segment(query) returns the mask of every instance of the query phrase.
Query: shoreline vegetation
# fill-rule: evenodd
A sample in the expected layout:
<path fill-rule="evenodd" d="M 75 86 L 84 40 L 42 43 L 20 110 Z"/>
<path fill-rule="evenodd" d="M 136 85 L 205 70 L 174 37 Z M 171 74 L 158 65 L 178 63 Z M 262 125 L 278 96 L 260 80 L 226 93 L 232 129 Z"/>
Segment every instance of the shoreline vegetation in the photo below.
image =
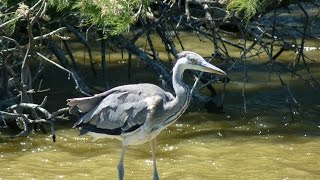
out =
<path fill-rule="evenodd" d="M 199 78 L 202 83 L 194 94 L 191 107 L 199 109 L 205 109 L 209 112 L 222 113 L 224 99 L 227 95 L 226 90 L 229 85 L 233 81 L 232 74 L 242 68 L 241 94 L 243 102 L 239 106 L 246 114 L 248 104 L 246 98 L 246 91 L 249 81 L 250 65 L 257 60 L 263 60 L 270 79 L 279 83 L 285 91 L 285 102 L 293 120 L 297 112 L 303 115 L 301 104 L 292 92 L 291 79 L 302 81 L 307 87 L 319 91 L 319 75 L 312 67 L 319 65 L 319 60 L 308 53 L 308 40 L 319 41 L 320 17 L 319 1 L 280 1 L 264 1 L 264 5 L 256 1 L 245 1 L 241 0 L 227 1 L 204 1 L 200 0 L 172 1 L 153 1 L 139 0 L 99 1 L 94 0 L 86 1 L 42 0 L 24 1 L 0 1 L 0 128 L 5 129 L 11 129 L 18 133 L 9 135 L 13 137 L 26 136 L 31 132 L 37 131 L 51 134 L 55 142 L 55 121 L 66 121 L 70 118 L 66 115 L 69 109 L 64 106 L 50 112 L 47 107 L 48 101 L 55 99 L 49 95 L 57 93 L 52 89 L 64 90 L 62 86 L 57 83 L 43 82 L 45 69 L 52 65 L 59 69 L 55 73 L 65 73 L 66 78 L 71 79 L 70 84 L 75 89 L 74 94 L 81 96 L 85 95 L 89 96 L 112 87 L 110 81 L 117 78 L 109 74 L 110 60 L 115 53 L 121 54 L 122 61 L 126 63 L 127 67 L 125 72 L 129 83 L 133 83 L 132 79 L 135 75 L 132 71 L 134 62 L 147 66 L 154 75 L 169 92 L 172 88 L 171 81 L 171 68 L 177 54 L 182 50 L 192 50 L 192 46 L 183 42 L 181 37 L 186 32 L 191 33 L 211 51 L 206 54 L 206 60 L 222 67 L 231 76 L 226 78 L 217 78 L 207 74 L 201 75 L 197 72 L 190 72 L 186 75 L 192 87 L 194 77 Z M 88 74 L 93 77 L 100 80 L 98 88 L 87 79 Z M 75 50 L 74 44 L 80 45 L 83 49 L 82 54 Z M 81 70 L 83 64 L 88 64 L 89 68 L 85 71 Z M 316 42 L 311 48 L 319 49 Z M 215 89 L 219 86 L 219 92 Z M 292 76 L 288 79 L 287 74 Z"/>

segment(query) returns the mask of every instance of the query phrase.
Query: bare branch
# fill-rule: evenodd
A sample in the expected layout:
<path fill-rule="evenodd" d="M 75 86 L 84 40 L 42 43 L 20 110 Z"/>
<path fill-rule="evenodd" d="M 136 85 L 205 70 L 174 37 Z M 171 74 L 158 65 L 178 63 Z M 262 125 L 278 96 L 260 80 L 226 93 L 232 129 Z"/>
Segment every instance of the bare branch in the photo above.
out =
<path fill-rule="evenodd" d="M 35 42 L 36 41 L 45 39 L 50 37 L 56 34 L 66 30 L 66 27 L 62 27 L 57 29 L 53 31 L 52 31 L 49 33 L 45 34 L 41 36 L 34 37 Z"/>

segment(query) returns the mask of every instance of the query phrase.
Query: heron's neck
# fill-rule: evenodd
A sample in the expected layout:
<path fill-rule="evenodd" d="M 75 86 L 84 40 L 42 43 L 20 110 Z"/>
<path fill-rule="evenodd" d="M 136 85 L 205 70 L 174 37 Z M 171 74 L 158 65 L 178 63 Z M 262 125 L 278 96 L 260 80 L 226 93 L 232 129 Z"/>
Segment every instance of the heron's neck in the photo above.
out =
<path fill-rule="evenodd" d="M 190 101 L 191 96 L 189 94 L 190 92 L 188 86 L 184 83 L 182 82 L 183 76 L 185 69 L 182 64 L 176 64 L 173 69 L 172 80 L 173 87 L 176 95 L 174 99 L 166 104 L 164 108 L 166 109 L 166 119 L 164 123 L 162 123 L 163 127 L 167 127 L 168 126 L 174 122 L 184 113 L 188 106 Z"/>
<path fill-rule="evenodd" d="M 182 81 L 183 77 L 183 72 L 184 74 L 185 69 L 182 65 L 178 64 L 173 68 L 172 82 L 175 93 L 176 94 L 175 101 L 178 101 L 175 103 L 184 103 L 189 95 L 189 89 L 187 85 Z"/>

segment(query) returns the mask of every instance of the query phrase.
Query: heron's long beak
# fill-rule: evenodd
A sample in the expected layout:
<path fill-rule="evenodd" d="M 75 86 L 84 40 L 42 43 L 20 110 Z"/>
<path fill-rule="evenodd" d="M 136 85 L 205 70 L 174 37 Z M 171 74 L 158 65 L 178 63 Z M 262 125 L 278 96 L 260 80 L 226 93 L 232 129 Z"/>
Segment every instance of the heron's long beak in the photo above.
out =
<path fill-rule="evenodd" d="M 202 68 L 201 66 L 201 71 L 208 72 L 208 73 L 212 73 L 220 75 L 227 75 L 224 71 L 217 67 L 205 61 L 206 62 L 204 62 L 201 64 Z"/>

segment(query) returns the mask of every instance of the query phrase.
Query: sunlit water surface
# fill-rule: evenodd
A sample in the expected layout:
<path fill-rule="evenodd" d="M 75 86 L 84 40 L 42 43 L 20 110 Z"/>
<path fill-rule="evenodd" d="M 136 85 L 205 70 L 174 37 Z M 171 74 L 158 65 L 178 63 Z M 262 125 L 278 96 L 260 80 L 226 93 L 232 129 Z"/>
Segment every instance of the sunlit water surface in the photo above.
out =
<path fill-rule="evenodd" d="M 293 93 L 302 106 L 303 119 L 294 109 L 294 120 L 292 121 L 286 101 L 288 94 L 281 85 L 276 75 L 259 71 L 259 63 L 249 70 L 249 81 L 246 85 L 246 91 L 247 113 L 244 113 L 242 93 L 243 83 L 242 66 L 237 67 L 230 75 L 231 80 L 227 87 L 224 102 L 224 113 L 218 114 L 211 114 L 204 112 L 187 112 L 174 124 L 165 130 L 158 136 L 157 147 L 157 162 L 160 179 L 285 179 L 320 179 L 320 100 L 319 93 L 315 92 L 305 84 L 288 75 L 283 75 L 284 80 L 291 85 Z M 113 139 L 104 139 L 96 141 L 87 136 L 78 136 L 79 129 L 71 129 L 73 122 L 57 124 L 57 142 L 53 143 L 50 135 L 44 135 L 39 132 L 32 134 L 28 137 L 15 139 L 0 138 L 0 179 L 117 179 L 117 166 L 121 149 L 121 143 Z M 125 157 L 125 179 L 152 179 L 152 165 L 150 147 L 147 143 L 142 145 L 129 147 Z M 120 66 L 123 62 L 119 59 L 109 71 L 110 82 L 114 85 L 127 84 L 127 76 L 122 73 L 126 71 L 126 65 Z M 210 55 L 211 50 L 210 42 L 202 42 L 200 46 L 195 43 L 187 43 L 198 41 L 187 34 L 182 34 L 187 49 L 191 49 L 203 55 Z M 53 89 L 56 94 L 48 95 L 53 109 L 64 106 L 65 98 L 77 96 L 73 93 L 67 93 L 61 88 Z M 132 71 L 135 75 L 132 81 L 137 82 L 150 82 L 159 83 L 157 78 L 145 75 L 146 69 L 137 63 Z M 61 75 L 61 81 L 55 68 L 52 73 L 54 77 L 46 87 L 60 87 L 53 84 L 71 84 L 66 79 L 66 75 Z M 319 65 L 310 67 L 315 76 L 319 80 Z M 218 91 L 217 102 L 221 101 L 221 84 L 217 84 Z M 318 49 L 309 54 L 311 58 L 316 58 L 319 54 Z"/>
<path fill-rule="evenodd" d="M 163 179 L 320 179 L 319 167 L 320 153 L 320 145 L 319 130 L 300 123 L 289 125 L 273 124 L 267 122 L 276 117 L 266 116 L 261 118 L 255 117 L 249 120 L 239 120 L 239 117 L 226 117 L 222 115 L 214 115 L 203 113 L 191 113 L 184 116 L 175 124 L 160 134 L 158 138 L 157 153 L 159 175 Z M 105 139 L 94 142 L 90 137 L 78 137 L 78 130 L 58 130 L 57 135 L 57 142 L 53 143 L 49 136 L 41 135 L 32 135 L 27 138 L 4 141 L 0 144 L 1 151 L 0 158 L 0 177 L 4 179 L 35 179 L 117 179 L 117 164 L 120 156 L 121 144 L 116 140 Z M 125 179 L 152 179 L 152 164 L 149 143 L 143 145 L 129 147 L 125 157 Z"/>

